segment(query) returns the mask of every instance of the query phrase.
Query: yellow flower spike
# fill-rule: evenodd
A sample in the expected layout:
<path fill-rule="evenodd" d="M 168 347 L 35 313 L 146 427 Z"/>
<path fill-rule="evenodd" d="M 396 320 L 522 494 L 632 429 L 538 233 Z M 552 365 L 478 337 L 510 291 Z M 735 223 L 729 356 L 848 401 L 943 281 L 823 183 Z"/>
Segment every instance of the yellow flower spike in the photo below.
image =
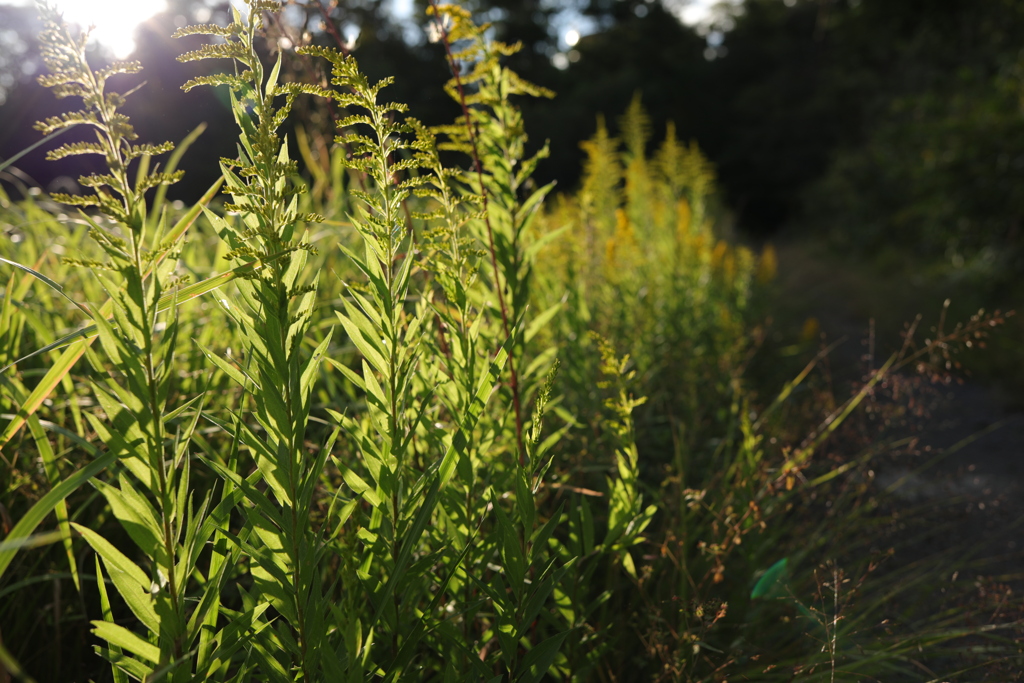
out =
<path fill-rule="evenodd" d="M 676 208 L 677 224 L 676 229 L 677 237 L 682 244 L 684 240 L 691 232 L 692 211 L 689 203 L 684 197 L 678 200 Z"/>
<path fill-rule="evenodd" d="M 816 317 L 811 316 L 807 318 L 803 324 L 800 336 L 802 342 L 811 342 L 818 338 L 820 330 L 820 323 Z"/>
<path fill-rule="evenodd" d="M 759 284 L 766 284 L 772 281 L 777 276 L 778 264 L 776 249 L 770 244 L 765 246 L 761 254 L 757 274 L 757 280 Z"/>
<path fill-rule="evenodd" d="M 721 268 L 729 246 L 723 241 L 718 241 L 714 248 L 711 257 L 711 264 L 713 268 L 717 269 Z"/>

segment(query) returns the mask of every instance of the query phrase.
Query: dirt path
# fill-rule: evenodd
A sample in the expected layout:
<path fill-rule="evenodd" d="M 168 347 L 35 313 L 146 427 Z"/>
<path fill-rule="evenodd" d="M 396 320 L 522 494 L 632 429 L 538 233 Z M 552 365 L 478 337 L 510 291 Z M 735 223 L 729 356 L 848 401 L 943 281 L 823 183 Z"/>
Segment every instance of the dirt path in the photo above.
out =
<path fill-rule="evenodd" d="M 934 387 L 927 416 L 920 424 L 919 456 L 891 461 L 879 470 L 875 485 L 892 493 L 897 501 L 910 507 L 932 502 L 947 531 L 935 542 L 976 548 L 979 572 L 1021 585 L 1024 580 L 1024 484 L 1024 413 L 1013 409 L 999 392 L 979 381 L 960 378 L 948 384 Z M 880 358 L 900 343 L 899 330 L 919 312 L 932 314 L 933 321 L 941 309 L 943 295 L 921 283 L 867 271 L 802 243 L 778 246 L 780 298 L 784 316 L 794 323 L 813 315 L 827 340 L 848 339 L 834 354 L 831 367 L 856 373 L 871 323 L 874 318 Z"/>

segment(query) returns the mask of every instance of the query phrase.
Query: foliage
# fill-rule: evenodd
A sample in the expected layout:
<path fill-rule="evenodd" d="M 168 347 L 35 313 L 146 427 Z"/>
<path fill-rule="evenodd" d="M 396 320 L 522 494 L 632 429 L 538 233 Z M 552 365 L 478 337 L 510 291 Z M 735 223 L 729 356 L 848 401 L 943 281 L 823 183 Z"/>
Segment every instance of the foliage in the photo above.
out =
<path fill-rule="evenodd" d="M 1019 225 L 1022 208 L 1020 168 L 1024 143 L 1018 76 L 1011 71 L 993 77 L 964 67 L 952 84 L 892 98 L 883 119 L 872 129 L 865 144 L 855 149 L 844 149 L 835 160 L 828 175 L 809 190 L 810 216 L 833 216 L 828 237 L 837 245 L 851 247 L 863 255 L 908 247 L 960 269 L 971 261 L 982 272 L 996 273 L 1012 269 L 1019 256 Z"/>
<path fill-rule="evenodd" d="M 670 123 L 659 149 L 651 156 L 646 154 L 651 128 L 639 98 L 635 98 L 622 120 L 623 142 L 610 137 L 602 120 L 594 138 L 583 144 L 587 157 L 581 189 L 575 198 L 562 200 L 545 220 L 548 231 L 568 227 L 575 239 L 560 239 L 545 254 L 553 296 L 569 291 L 570 303 L 559 343 L 587 350 L 586 328 L 618 343 L 642 371 L 640 381 L 650 402 L 640 418 L 644 423 L 645 443 L 658 452 L 670 452 L 672 439 L 681 437 L 687 451 L 702 450 L 706 440 L 720 434 L 736 380 L 741 376 L 750 341 L 745 331 L 751 295 L 758 276 L 763 284 L 773 277 L 770 256 L 759 264 L 747 247 L 735 247 L 717 237 L 713 228 L 716 210 L 713 168 L 696 146 L 681 143 Z M 670 437 L 658 420 L 670 417 L 676 434 Z M 590 392 L 584 379 L 591 371 L 584 371 L 580 389 Z"/>
<path fill-rule="evenodd" d="M 773 274 L 774 260 L 717 238 L 713 170 L 696 146 L 682 144 L 670 125 L 658 151 L 649 155 L 650 124 L 638 98 L 623 117 L 621 144 L 599 125 L 579 192 L 552 200 L 532 177 L 547 148 L 531 155 L 517 98 L 550 96 L 506 66 L 519 47 L 496 41 L 460 7 L 431 5 L 430 13 L 453 75 L 446 89 L 462 113 L 453 124 L 431 129 L 383 97 L 392 79 L 368 79 L 353 55 L 315 45 L 300 45 L 296 58 L 330 65 L 330 86 L 288 81 L 284 52 L 267 65 L 258 46 L 280 3 L 251 0 L 226 23 L 183 27 L 176 35 L 214 38 L 180 57 L 185 62 L 228 59 L 231 67 L 193 77 L 184 87 L 225 87 L 239 134 L 236 157 L 220 161 L 221 179 L 196 206 L 175 208 L 165 194 L 188 138 L 159 170 L 150 160 L 173 145 L 140 145 L 106 79 L 137 67 L 92 68 L 83 56 L 84 38 L 71 35 L 45 3 L 48 86 L 83 99 L 82 111 L 43 124 L 47 131 L 79 124 L 97 129 L 96 141 L 70 143 L 53 155 L 100 154 L 109 172 L 82 179 L 92 194 L 14 199 L 0 195 L 9 236 L 3 263 L 11 268 L 0 312 L 5 467 L 0 472 L 2 667 L 56 679 L 268 681 L 713 679 L 723 671 L 842 663 L 859 672 L 904 666 L 848 629 L 836 630 L 836 614 L 809 608 L 808 567 L 831 548 L 821 520 L 798 515 L 799 503 L 833 485 L 840 535 L 866 517 L 868 508 L 842 475 L 855 467 L 816 462 L 821 446 L 894 364 L 887 363 L 801 443 L 773 445 L 806 427 L 784 423 L 794 390 L 810 373 L 813 363 L 759 413 L 745 381 L 754 294 Z M 285 123 L 300 97 L 328 99 L 338 111 L 337 147 L 318 161 L 306 137 L 297 140 L 310 182 L 290 156 Z M 46 613 L 55 649 L 40 650 L 33 615 L 43 587 L 58 591 Z M 964 632 L 949 628 L 894 645 L 895 654 Z M 780 605 L 807 620 L 764 636 Z M 62 637 L 101 656 L 61 662 Z M 833 645 L 823 655 L 815 639 L 823 623 Z M 58 599 L 66 578 L 74 584 L 77 601 Z M 34 533 L 54 511 L 54 531 Z M 78 208 L 75 218 L 61 213 L 57 200 Z M 210 203 L 222 184 L 230 198 Z"/>
<path fill-rule="evenodd" d="M 474 667 L 527 681 L 541 678 L 557 656 L 568 627 L 543 609 L 574 560 L 552 539 L 561 515 L 539 512 L 551 438 L 541 443 L 541 416 L 549 398 L 551 353 L 525 375 L 539 378 L 522 389 L 537 407 L 533 419 L 507 422 L 509 404 L 521 402 L 514 378 L 497 408 L 487 405 L 505 366 L 525 353 L 523 330 L 529 283 L 524 232 L 544 193 L 519 198 L 519 189 L 537 160 L 522 160 L 522 131 L 506 91 L 530 92 L 496 61 L 509 48 L 491 43 L 454 7 L 454 35 L 472 41 L 458 56 L 479 65 L 464 80 L 477 91 L 466 105 L 482 153 L 464 179 L 441 166 L 432 133 L 416 122 L 393 118 L 403 107 L 378 103 L 382 83 L 370 84 L 351 57 L 314 47 L 306 52 L 332 62 L 337 91 L 277 82 L 281 61 L 266 75 L 253 45 L 264 13 L 277 5 L 254 2 L 226 28 L 212 25 L 182 28 L 179 35 L 215 34 L 224 40 L 182 55 L 184 60 L 229 57 L 241 64 L 235 75 L 199 76 L 185 85 L 228 85 L 241 135 L 239 157 L 221 164 L 230 195 L 223 217 L 206 210 L 206 221 L 226 244 L 220 251 L 239 276 L 224 308 L 232 341 L 199 346 L 215 389 L 171 389 L 180 378 L 175 303 L 166 321 L 156 319 L 161 280 L 138 267 L 129 272 L 150 295 L 137 313 L 94 318 L 106 355 L 92 354 L 96 372 L 109 377 L 83 435 L 106 444 L 105 455 L 70 479 L 79 484 L 109 466 L 116 485 L 93 480 L 137 547 L 126 555 L 108 532 L 75 526 L 103 560 L 116 592 L 106 591 L 102 572 L 97 574 L 104 619 L 92 623 L 117 678 L 323 678 L 360 680 L 368 675 L 395 679 L 410 669 L 453 677 Z M 360 184 L 351 216 L 363 249 L 342 248 L 352 273 L 360 273 L 343 292 L 338 319 L 362 363 L 352 370 L 352 353 L 331 344 L 331 326 L 304 344 L 318 313 L 316 276 L 303 268 L 314 247 L 298 235 L 302 225 L 323 218 L 300 210 L 293 164 L 276 132 L 300 91 L 333 98 L 347 111 L 340 140 L 352 153 L 347 162 Z M 343 404 L 318 406 L 348 437 L 336 446 L 337 428 L 311 456 L 307 436 L 318 363 L 329 354 L 351 393 Z M 132 204 L 120 211 L 102 194 L 93 202 L 123 221 L 141 212 L 145 181 L 114 186 Z M 415 189 L 426 201 L 411 232 L 402 210 Z M 145 630 L 129 630 L 114 622 L 122 600 Z M 128 336 L 146 354 L 139 370 L 117 340 Z M 490 278 L 466 278 L 482 252 L 494 267 Z M 88 66 L 79 63 L 86 97 L 101 99 Z M 453 149 L 466 145 L 459 123 L 444 130 Z M 198 463 L 223 481 L 203 477 L 192 488 L 189 474 Z M 487 232 L 489 253 L 471 245 Z M 509 302 L 492 309 L 488 291 Z M 616 523 L 627 524 L 632 510 L 623 509 Z M 443 335 L 444 353 L 433 344 L 433 334 Z M 149 347 L 168 354 L 149 361 Z M 419 231 L 428 250 L 419 255 Z"/>

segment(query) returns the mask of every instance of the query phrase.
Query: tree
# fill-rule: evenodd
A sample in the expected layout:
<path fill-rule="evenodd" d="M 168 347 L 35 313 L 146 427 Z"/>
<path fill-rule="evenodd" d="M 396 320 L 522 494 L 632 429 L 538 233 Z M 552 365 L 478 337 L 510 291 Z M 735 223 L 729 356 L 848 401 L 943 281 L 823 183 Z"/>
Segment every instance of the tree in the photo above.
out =
<path fill-rule="evenodd" d="M 1024 6 L 1009 0 L 976 3 L 954 0 L 924 4 L 911 0 L 894 1 L 866 0 L 843 25 L 843 58 L 834 68 L 858 69 L 864 75 L 863 126 L 837 149 L 828 173 L 809 188 L 806 222 L 832 225 L 832 239 L 861 251 L 876 250 L 885 243 L 914 248 L 919 253 L 946 258 L 957 264 L 974 257 L 1007 267 L 1020 257 L 1020 224 L 1024 214 L 1024 131 L 1020 84 L 1024 68 L 1019 46 L 1024 43 Z"/>

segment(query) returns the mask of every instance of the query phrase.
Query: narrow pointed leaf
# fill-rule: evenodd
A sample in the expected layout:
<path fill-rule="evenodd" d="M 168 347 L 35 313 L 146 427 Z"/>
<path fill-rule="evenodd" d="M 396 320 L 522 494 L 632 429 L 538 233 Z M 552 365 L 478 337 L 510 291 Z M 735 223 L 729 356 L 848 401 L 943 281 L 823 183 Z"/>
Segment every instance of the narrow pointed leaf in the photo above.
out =
<path fill-rule="evenodd" d="M 35 503 L 4 539 L 5 543 L 28 537 L 50 512 L 62 501 L 87 481 L 112 465 L 116 460 L 116 455 L 108 453 L 68 477 Z M 20 548 L 0 548 L 0 577 L 4 573 Z"/>

